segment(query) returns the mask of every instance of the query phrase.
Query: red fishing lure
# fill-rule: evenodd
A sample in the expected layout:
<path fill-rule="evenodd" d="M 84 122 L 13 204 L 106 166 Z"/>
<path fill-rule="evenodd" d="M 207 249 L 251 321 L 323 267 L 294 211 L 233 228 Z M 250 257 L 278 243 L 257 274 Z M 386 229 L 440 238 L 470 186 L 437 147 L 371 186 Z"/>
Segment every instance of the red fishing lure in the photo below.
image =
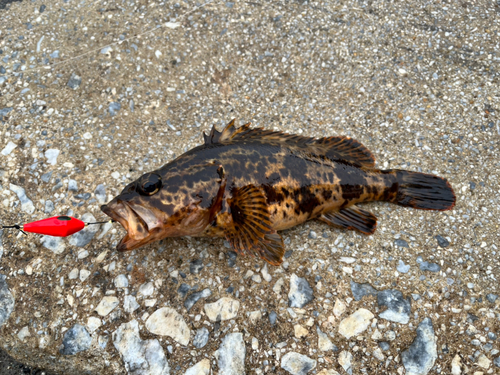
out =
<path fill-rule="evenodd" d="M 59 237 L 65 237 L 73 234 L 83 229 L 86 224 L 82 221 L 78 219 L 72 217 L 66 216 L 57 216 L 25 224 L 21 227 L 23 231 L 28 232 Z"/>

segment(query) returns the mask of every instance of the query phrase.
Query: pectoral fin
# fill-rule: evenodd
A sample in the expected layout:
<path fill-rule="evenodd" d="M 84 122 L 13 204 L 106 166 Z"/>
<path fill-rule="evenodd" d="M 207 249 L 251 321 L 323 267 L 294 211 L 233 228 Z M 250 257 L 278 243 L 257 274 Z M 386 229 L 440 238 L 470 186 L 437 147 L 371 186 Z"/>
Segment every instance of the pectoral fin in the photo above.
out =
<path fill-rule="evenodd" d="M 372 234 L 375 232 L 377 224 L 377 218 L 371 213 L 361 209 L 356 206 L 351 206 L 351 207 L 332 212 L 326 212 L 318 219 L 332 226 L 347 229 L 353 229 L 366 234 Z"/>
<path fill-rule="evenodd" d="M 222 214 L 218 216 L 218 226 L 224 228 L 224 232 L 227 239 L 233 249 L 240 254 L 246 254 L 255 255 L 260 257 L 272 265 L 278 265 L 282 263 L 283 257 L 285 251 L 283 241 L 281 237 L 276 231 L 271 228 L 271 223 L 266 200 L 262 192 L 255 185 L 250 185 L 233 191 L 233 197 L 229 201 L 230 211 Z"/>

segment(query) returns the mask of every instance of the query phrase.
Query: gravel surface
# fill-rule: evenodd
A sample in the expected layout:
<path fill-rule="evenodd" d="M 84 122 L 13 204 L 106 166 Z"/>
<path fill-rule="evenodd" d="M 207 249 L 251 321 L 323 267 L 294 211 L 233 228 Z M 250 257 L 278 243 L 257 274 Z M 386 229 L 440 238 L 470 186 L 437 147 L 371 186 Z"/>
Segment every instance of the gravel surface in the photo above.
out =
<path fill-rule="evenodd" d="M 488 1 L 347 1 L 223 2 L 137 2 L 25 0 L 0 9 L 0 203 L 2 224 L 23 223 L 63 214 L 91 220 L 105 219 L 99 208 L 144 172 L 155 169 L 202 142 L 202 133 L 215 125 L 220 129 L 233 118 L 242 123 L 313 137 L 344 135 L 357 139 L 375 154 L 380 169 L 403 169 L 437 174 L 448 179 L 458 195 L 455 209 L 446 212 L 420 211 L 379 202 L 362 206 L 378 217 L 378 229 L 372 237 L 335 229 L 312 221 L 282 233 L 287 250 L 282 266 L 270 267 L 259 260 L 237 256 L 222 239 L 176 238 L 162 241 L 128 253 L 118 253 L 114 248 L 125 232 L 119 225 L 95 225 L 67 239 L 21 234 L 7 228 L 0 233 L 0 346 L 18 361 L 60 373 L 208 374 L 212 371 L 226 374 L 426 374 L 497 373 L 500 369 L 499 229 L 500 63 L 500 3 Z"/>

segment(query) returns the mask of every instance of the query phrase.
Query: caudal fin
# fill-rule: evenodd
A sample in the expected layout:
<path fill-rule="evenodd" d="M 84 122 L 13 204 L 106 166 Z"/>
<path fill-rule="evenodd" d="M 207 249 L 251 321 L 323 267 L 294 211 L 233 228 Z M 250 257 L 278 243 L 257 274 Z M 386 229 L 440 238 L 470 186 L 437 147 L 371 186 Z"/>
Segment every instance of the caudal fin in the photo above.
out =
<path fill-rule="evenodd" d="M 453 189 L 446 179 L 433 175 L 416 172 L 404 171 L 396 171 L 397 180 L 399 187 L 395 198 L 393 202 L 400 205 L 418 209 L 433 210 L 438 210 L 442 211 L 452 209 L 455 205 L 456 198 Z"/>

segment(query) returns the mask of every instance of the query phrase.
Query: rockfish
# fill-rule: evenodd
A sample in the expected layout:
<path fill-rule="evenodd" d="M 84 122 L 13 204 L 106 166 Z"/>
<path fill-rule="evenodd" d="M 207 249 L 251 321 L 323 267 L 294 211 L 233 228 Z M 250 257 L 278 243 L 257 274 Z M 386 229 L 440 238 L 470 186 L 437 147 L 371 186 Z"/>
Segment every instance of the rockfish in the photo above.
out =
<path fill-rule="evenodd" d="M 418 209 L 448 211 L 455 206 L 455 194 L 446 179 L 433 175 L 402 170 L 380 170 L 374 168 L 375 159 L 371 152 L 356 140 L 343 136 L 317 139 L 257 128 L 250 128 L 250 123 L 237 128 L 232 120 L 221 133 L 213 127 L 209 135 L 204 134 L 204 144 L 187 152 L 160 168 L 145 174 L 125 187 L 121 193 L 100 210 L 118 222 L 127 230 L 127 234 L 116 247 L 120 251 L 132 250 L 163 238 L 185 236 L 224 237 L 236 253 L 256 255 L 273 265 L 281 264 L 285 250 L 282 238 L 278 232 L 312 219 L 317 219 L 337 228 L 352 229 L 365 234 L 372 234 L 376 231 L 377 219 L 372 213 L 358 207 L 358 202 L 385 201 Z"/>

